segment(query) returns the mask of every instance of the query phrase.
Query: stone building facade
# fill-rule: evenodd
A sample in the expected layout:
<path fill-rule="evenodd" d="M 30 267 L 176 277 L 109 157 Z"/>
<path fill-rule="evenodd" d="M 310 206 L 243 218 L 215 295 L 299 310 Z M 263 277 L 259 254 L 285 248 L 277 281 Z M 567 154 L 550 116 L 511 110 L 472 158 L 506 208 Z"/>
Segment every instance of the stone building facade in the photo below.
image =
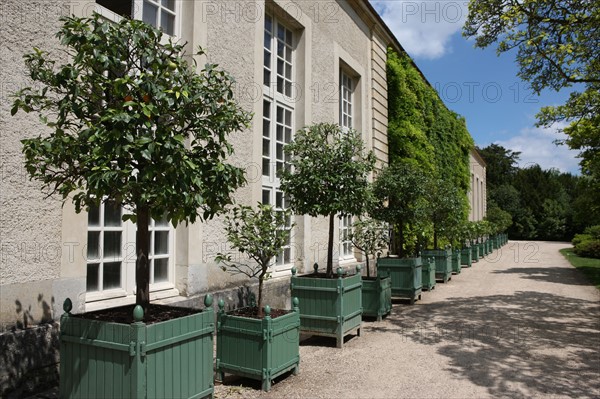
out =
<path fill-rule="evenodd" d="M 471 189 L 469 193 L 470 208 L 469 219 L 471 221 L 478 221 L 482 220 L 486 217 L 487 201 L 486 176 L 486 163 L 476 149 L 472 149 L 469 156 L 470 160 L 470 165 L 471 181 L 470 185 Z"/>
<path fill-rule="evenodd" d="M 75 313 L 134 303 L 135 231 L 133 224 L 120 221 L 121 207 L 105 205 L 77 215 L 72 204 L 41 192 L 39 182 L 29 180 L 24 168 L 20 139 L 45 133 L 36 117 L 22 113 L 10 118 L 11 93 L 32 84 L 25 74 L 22 56 L 37 47 L 59 56 L 62 49 L 55 35 L 61 25 L 61 15 L 90 16 L 96 11 L 113 22 L 125 17 L 143 19 L 185 43 L 189 55 L 200 46 L 207 54 L 197 58 L 198 65 L 214 62 L 236 78 L 236 97 L 243 108 L 255 114 L 250 128 L 230 136 L 236 153 L 229 161 L 244 168 L 249 183 L 235 194 L 237 201 L 250 205 L 260 202 L 286 206 L 275 174 L 284 161 L 282 149 L 296 130 L 316 122 L 336 123 L 361 132 L 367 148 L 376 154 L 378 169 L 388 162 L 386 57 L 388 46 L 403 52 L 401 46 L 367 0 L 326 1 L 256 0 L 119 0 L 31 1 L 5 0 L 0 5 L 0 69 L 2 73 L 0 121 L 0 396 L 56 381 L 57 363 L 57 324 L 65 298 L 72 298 Z M 226 300 L 230 307 L 245 305 L 250 289 L 247 280 L 230 276 L 214 263 L 216 253 L 228 249 L 221 217 L 208 222 L 173 227 L 161 221 L 152 221 L 151 301 L 200 306 L 200 297 L 209 292 Z M 272 279 L 266 283 L 266 302 L 275 307 L 289 307 L 289 277 L 292 266 L 308 273 L 315 262 L 325 263 L 328 221 L 324 219 L 296 215 L 292 241 L 272 267 Z M 349 244 L 347 235 L 353 219 L 341 218 L 334 235 L 338 250 L 333 259 L 341 266 L 351 267 L 364 260 Z M 472 171 L 476 188 L 485 183 L 485 167 L 473 153 Z M 486 207 L 483 199 L 478 205 L 471 218 L 482 218 Z M 485 198 L 485 188 L 472 190 Z"/>

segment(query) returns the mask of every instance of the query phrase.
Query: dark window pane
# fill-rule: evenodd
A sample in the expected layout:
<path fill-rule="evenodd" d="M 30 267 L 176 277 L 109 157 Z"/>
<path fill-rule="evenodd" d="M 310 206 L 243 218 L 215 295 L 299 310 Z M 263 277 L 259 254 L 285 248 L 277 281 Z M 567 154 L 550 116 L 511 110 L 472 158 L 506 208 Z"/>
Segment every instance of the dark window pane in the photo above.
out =
<path fill-rule="evenodd" d="M 267 157 L 271 156 L 270 155 L 270 141 L 267 139 L 263 139 L 263 155 Z"/>
<path fill-rule="evenodd" d="M 268 138 L 270 137 L 270 124 L 269 120 L 263 119 L 263 137 Z"/>
<path fill-rule="evenodd" d="M 269 204 L 271 203 L 270 196 L 270 190 L 262 190 L 262 203 L 265 204 Z"/>
<path fill-rule="evenodd" d="M 133 0 L 96 0 L 96 3 L 112 11 L 117 14 L 122 16 L 131 18 L 132 14 L 133 6 L 132 7 Z"/>
<path fill-rule="evenodd" d="M 283 206 L 283 193 L 279 192 L 276 192 L 276 207 L 278 208 L 282 208 Z"/>
<path fill-rule="evenodd" d="M 271 110 L 270 105 L 272 104 L 268 101 L 264 100 L 263 103 L 263 114 L 264 118 L 269 119 L 271 119 Z"/>
<path fill-rule="evenodd" d="M 265 176 L 270 176 L 270 163 L 269 159 L 263 159 L 262 162 L 262 175 Z"/>
<path fill-rule="evenodd" d="M 292 140 L 292 129 L 290 128 L 286 128 L 285 131 L 285 141 L 286 143 L 290 143 Z"/>
<path fill-rule="evenodd" d="M 278 24 L 277 36 L 280 40 L 284 41 L 285 37 L 285 28 L 280 24 Z"/>
<path fill-rule="evenodd" d="M 282 125 L 278 124 L 276 128 L 276 140 L 279 141 L 283 141 L 284 136 L 283 132 L 284 128 Z"/>
<path fill-rule="evenodd" d="M 289 248 L 285 248 L 284 251 L 284 263 L 286 264 L 291 262 L 291 249 Z"/>
<path fill-rule="evenodd" d="M 104 239 L 103 252 L 102 254 L 104 259 L 113 259 L 121 257 L 121 250 L 122 246 L 121 241 L 121 231 L 114 232 L 110 231 L 106 231 L 104 234 Z"/>
<path fill-rule="evenodd" d="M 98 279 L 99 264 L 88 264 L 87 267 L 86 284 L 86 288 L 87 292 L 98 291 L 99 288 L 98 285 L 99 280 Z"/>
<path fill-rule="evenodd" d="M 88 215 L 88 226 L 99 226 L 100 224 L 100 211 L 99 207 L 95 206 L 91 206 L 89 210 Z"/>
<path fill-rule="evenodd" d="M 168 281 L 168 258 L 165 258 L 161 259 L 155 259 L 154 262 L 154 283 Z"/>
<path fill-rule="evenodd" d="M 265 30 L 272 32 L 272 18 L 270 16 L 266 15 L 265 18 Z"/>
<path fill-rule="evenodd" d="M 264 69 L 263 80 L 263 84 L 266 86 L 270 86 L 271 82 L 271 72 L 266 69 Z"/>
<path fill-rule="evenodd" d="M 169 231 L 155 231 L 154 234 L 155 235 L 154 240 L 154 255 L 164 255 L 169 253 Z"/>
<path fill-rule="evenodd" d="M 160 26 L 163 31 L 167 34 L 173 36 L 175 33 L 175 16 L 167 12 L 163 11 L 161 14 L 161 24 Z"/>
<path fill-rule="evenodd" d="M 118 227 L 122 225 L 122 209 L 120 205 L 113 202 L 106 202 L 104 206 L 104 226 L 111 227 Z"/>
<path fill-rule="evenodd" d="M 270 69 L 271 67 L 271 53 L 265 50 L 264 53 L 264 66 Z"/>
<path fill-rule="evenodd" d="M 283 144 L 277 144 L 276 149 L 276 154 L 277 160 L 283 160 Z"/>
<path fill-rule="evenodd" d="M 103 290 L 118 288 L 121 286 L 121 262 L 112 262 L 108 263 L 104 263 L 103 272 Z"/>
<path fill-rule="evenodd" d="M 100 232 L 96 232 L 88 231 L 87 240 L 87 259 L 99 259 L 99 248 Z"/>
<path fill-rule="evenodd" d="M 162 6 L 167 8 L 172 11 L 175 11 L 175 0 L 162 0 Z"/>
<path fill-rule="evenodd" d="M 291 31 L 290 30 L 286 30 L 286 44 L 290 46 L 292 46 L 292 42 L 293 36 Z"/>
<path fill-rule="evenodd" d="M 145 1 L 143 4 L 143 22 L 147 23 L 155 27 L 157 27 L 157 23 L 158 9 L 156 6 L 150 3 Z"/>
<path fill-rule="evenodd" d="M 270 51 L 271 47 L 272 38 L 271 35 L 269 33 L 265 33 L 264 40 L 264 48 L 269 49 Z"/>

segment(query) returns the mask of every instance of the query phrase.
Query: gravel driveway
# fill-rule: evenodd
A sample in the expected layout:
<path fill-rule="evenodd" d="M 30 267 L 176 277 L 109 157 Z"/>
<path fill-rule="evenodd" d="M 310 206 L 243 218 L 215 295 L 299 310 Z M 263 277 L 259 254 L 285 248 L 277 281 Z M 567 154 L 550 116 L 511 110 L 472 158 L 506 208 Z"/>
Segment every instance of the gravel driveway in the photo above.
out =
<path fill-rule="evenodd" d="M 504 397 L 600 398 L 600 292 L 586 281 L 557 251 L 569 245 L 564 243 L 511 241 L 504 247 L 455 276 L 446 284 L 438 284 L 432 292 L 424 292 L 422 299 L 412 307 L 401 301 L 394 303 L 392 314 L 380 322 L 363 322 L 362 336 L 347 338 L 343 349 L 336 349 L 334 340 L 317 337 L 302 341 L 300 350 L 301 358 L 300 374 L 277 380 L 268 394 L 260 391 L 260 383 L 233 377 L 216 386 L 215 397 L 220 398 L 469 398 Z"/>

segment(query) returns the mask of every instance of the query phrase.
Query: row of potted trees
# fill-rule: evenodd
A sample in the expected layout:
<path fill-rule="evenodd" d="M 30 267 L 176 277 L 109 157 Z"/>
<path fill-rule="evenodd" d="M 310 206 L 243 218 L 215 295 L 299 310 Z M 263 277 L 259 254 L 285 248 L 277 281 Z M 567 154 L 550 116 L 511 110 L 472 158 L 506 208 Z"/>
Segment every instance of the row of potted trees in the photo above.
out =
<path fill-rule="evenodd" d="M 112 24 L 96 15 L 91 18 L 66 18 L 58 36 L 66 48 L 68 62 L 60 64 L 41 49 L 25 56 L 27 71 L 39 87 L 27 87 L 16 93 L 12 112 L 36 112 L 49 131 L 46 136 L 23 140 L 26 170 L 46 188 L 73 200 L 77 212 L 110 200 L 122 203 L 127 211 L 122 218 L 136 223 L 136 306 L 72 315 L 73 303 L 66 299 L 60 329 L 60 396 L 72 398 L 97 397 L 201 397 L 214 395 L 213 344 L 215 329 L 217 334 L 216 370 L 222 379 L 226 372 L 256 378 L 267 391 L 273 378 L 289 371 L 299 372 L 299 330 L 335 337 L 340 348 L 347 333 L 359 332 L 364 308 L 378 318 L 389 312 L 391 295 L 404 297 L 413 302 L 422 294 L 422 258 L 407 256 L 420 253 L 435 258 L 435 276 L 430 265 L 429 275 L 447 282 L 448 269 L 442 264 L 440 242 L 454 240 L 452 225 L 463 216 L 456 210 L 456 189 L 439 181 L 434 185 L 411 161 L 395 163 L 381 172 L 372 187 L 368 180 L 376 161 L 372 153 L 366 153 L 359 134 L 330 124 L 317 124 L 297 132 L 293 142 L 285 148 L 289 161 L 280 178 L 291 210 L 260 204 L 256 207 L 233 205 L 232 193 L 246 182 L 242 170 L 225 161 L 234 152 L 227 136 L 248 126 L 252 116 L 241 109 L 233 98 L 233 79 L 214 65 L 207 65 L 199 75 L 183 55 L 184 46 L 162 37 L 162 32 L 134 19 Z M 258 303 L 248 308 L 226 313 L 224 303 L 219 300 L 216 318 L 212 296 L 205 296 L 203 310 L 149 304 L 149 218 L 164 218 L 173 224 L 202 221 L 228 211 L 224 226 L 233 248 L 246 257 L 218 253 L 216 260 L 225 270 L 258 279 Z M 263 304 L 263 283 L 269 276 L 269 266 L 290 237 L 292 214 L 328 217 L 329 228 L 326 270 L 299 276 L 294 268 L 291 280 L 292 310 L 273 309 Z M 383 242 L 389 241 L 391 256 L 378 258 L 378 271 L 371 277 L 371 264 L 367 264 L 365 281 L 360 268 L 350 274 L 340 268 L 333 270 L 334 220 L 341 215 L 371 216 L 355 226 L 353 240 L 368 259 L 383 249 Z M 430 256 L 423 249 L 428 244 L 422 232 L 432 224 L 434 252 Z M 478 239 L 472 246 L 488 251 L 487 241 Z M 432 197 L 437 204 L 435 214 L 429 212 Z M 377 302 L 366 291 L 373 284 Z"/>

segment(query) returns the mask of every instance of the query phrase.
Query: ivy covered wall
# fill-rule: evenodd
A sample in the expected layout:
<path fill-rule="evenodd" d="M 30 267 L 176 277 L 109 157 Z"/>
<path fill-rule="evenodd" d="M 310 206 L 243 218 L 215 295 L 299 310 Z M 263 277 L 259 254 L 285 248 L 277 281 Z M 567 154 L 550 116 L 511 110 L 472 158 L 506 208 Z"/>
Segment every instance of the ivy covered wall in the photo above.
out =
<path fill-rule="evenodd" d="M 399 54 L 389 48 L 387 64 L 389 121 L 388 132 L 390 164 L 404 159 L 416 162 L 425 170 L 431 173 L 434 178 L 441 178 L 451 182 L 465 193 L 465 200 L 470 184 L 469 152 L 475 145 L 467 129 L 464 118 L 447 108 L 436 92 L 426 81 L 406 54 Z"/>

